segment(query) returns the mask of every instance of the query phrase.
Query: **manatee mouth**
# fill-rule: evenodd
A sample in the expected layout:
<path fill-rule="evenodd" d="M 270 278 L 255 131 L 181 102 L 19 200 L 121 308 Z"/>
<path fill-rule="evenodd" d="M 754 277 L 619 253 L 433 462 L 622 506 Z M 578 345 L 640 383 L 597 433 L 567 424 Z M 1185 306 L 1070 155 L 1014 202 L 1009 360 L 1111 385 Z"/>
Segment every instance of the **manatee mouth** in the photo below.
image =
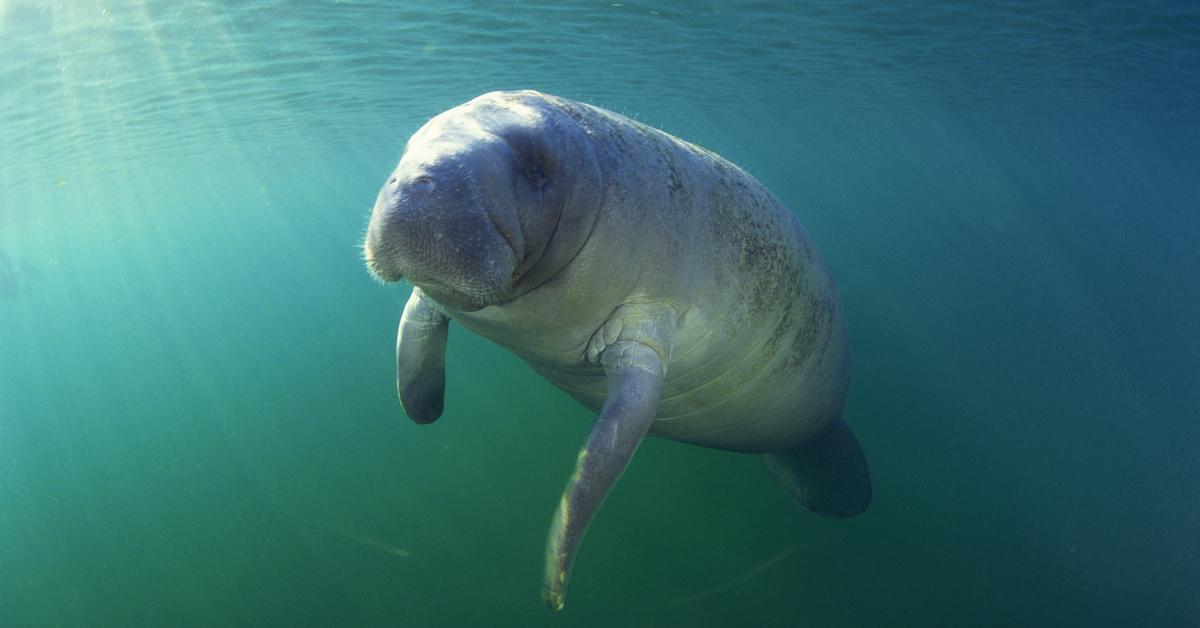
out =
<path fill-rule="evenodd" d="M 369 234 L 363 245 L 363 257 L 366 265 L 372 276 L 385 283 L 395 283 L 403 280 L 403 275 L 400 271 L 397 264 L 383 262 L 376 246 L 372 246 L 372 239 Z"/>
<path fill-rule="evenodd" d="M 509 289 L 499 289 L 476 293 L 468 293 L 461 290 L 435 285 L 422 285 L 418 287 L 436 302 L 450 308 L 463 312 L 472 312 L 484 309 L 490 306 L 503 304 L 510 300 Z"/>
<path fill-rule="evenodd" d="M 458 286 L 447 285 L 440 281 L 428 278 L 410 279 L 400 270 L 400 266 L 387 254 L 385 246 L 383 251 L 368 238 L 363 247 L 363 257 L 369 272 L 378 280 L 385 283 L 395 283 L 407 280 L 419 287 L 433 300 L 446 306 L 465 312 L 475 311 L 512 300 L 512 281 L 496 287 L 481 286 L 474 290 Z"/>

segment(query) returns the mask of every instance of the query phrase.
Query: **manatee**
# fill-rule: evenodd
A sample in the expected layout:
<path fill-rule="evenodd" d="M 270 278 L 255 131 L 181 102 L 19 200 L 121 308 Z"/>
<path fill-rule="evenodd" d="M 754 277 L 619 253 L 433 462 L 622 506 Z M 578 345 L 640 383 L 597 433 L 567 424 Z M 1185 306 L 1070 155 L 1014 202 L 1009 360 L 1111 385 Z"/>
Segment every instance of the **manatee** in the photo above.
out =
<path fill-rule="evenodd" d="M 863 450 L 842 417 L 850 371 L 850 354 L 840 299 L 822 256 L 792 212 L 750 174 L 710 151 L 602 108 L 533 91 L 491 92 L 433 117 L 410 138 L 400 161 L 377 196 L 363 245 L 368 270 L 385 283 L 406 280 L 414 286 L 400 319 L 396 348 L 398 394 L 404 412 L 418 424 L 434 422 L 443 412 L 445 350 L 450 319 L 516 354 L 549 382 L 599 414 L 558 505 L 547 544 L 543 600 L 560 610 L 573 561 L 585 530 L 645 436 L 650 435 L 718 449 L 762 455 L 767 468 L 798 503 L 820 516 L 849 517 L 863 512 L 871 500 L 871 483 Z"/>

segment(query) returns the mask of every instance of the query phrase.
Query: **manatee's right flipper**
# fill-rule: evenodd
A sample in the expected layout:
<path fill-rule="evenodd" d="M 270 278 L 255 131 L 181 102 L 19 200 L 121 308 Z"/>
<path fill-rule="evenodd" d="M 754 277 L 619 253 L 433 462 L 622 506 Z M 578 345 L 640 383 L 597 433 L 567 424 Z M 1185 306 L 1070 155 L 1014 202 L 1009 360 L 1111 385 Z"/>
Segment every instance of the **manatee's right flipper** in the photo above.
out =
<path fill-rule="evenodd" d="M 865 511 L 871 501 L 872 491 L 867 462 L 860 445 L 850 429 L 843 420 L 838 419 L 819 435 L 796 447 L 763 455 L 765 465 L 791 497 L 807 509 L 819 515 L 838 518 L 852 517 Z"/>
<path fill-rule="evenodd" d="M 397 369 L 397 390 L 403 410 L 415 422 L 421 424 L 431 423 L 439 417 L 443 411 L 445 379 L 444 374 L 445 351 L 448 331 L 448 319 L 419 288 L 414 288 L 403 312 L 398 330 L 396 349 Z"/>

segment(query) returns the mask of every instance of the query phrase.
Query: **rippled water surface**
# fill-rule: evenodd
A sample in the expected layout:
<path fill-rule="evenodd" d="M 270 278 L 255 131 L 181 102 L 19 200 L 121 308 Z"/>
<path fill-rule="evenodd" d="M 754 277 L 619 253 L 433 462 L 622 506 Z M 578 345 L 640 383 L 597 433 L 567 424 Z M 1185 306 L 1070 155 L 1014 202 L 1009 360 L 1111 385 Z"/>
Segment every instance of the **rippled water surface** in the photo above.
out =
<path fill-rule="evenodd" d="M 1200 11 L 1195 3 L 554 2 L 0 2 L 0 625 L 1200 625 L 1200 197 Z M 876 501 L 862 518 L 822 521 L 794 507 L 752 458 L 660 441 L 647 441 L 587 536 L 563 614 L 551 614 L 537 599 L 548 520 L 593 417 L 500 349 L 455 328 L 449 349 L 447 414 L 431 427 L 408 423 L 393 397 L 391 344 L 407 288 L 375 284 L 362 267 L 357 246 L 377 189 L 422 121 L 487 90 L 533 88 L 605 106 L 711 148 L 747 168 L 794 210 L 824 251 L 844 299 L 856 361 L 847 414 L 871 460 Z"/>

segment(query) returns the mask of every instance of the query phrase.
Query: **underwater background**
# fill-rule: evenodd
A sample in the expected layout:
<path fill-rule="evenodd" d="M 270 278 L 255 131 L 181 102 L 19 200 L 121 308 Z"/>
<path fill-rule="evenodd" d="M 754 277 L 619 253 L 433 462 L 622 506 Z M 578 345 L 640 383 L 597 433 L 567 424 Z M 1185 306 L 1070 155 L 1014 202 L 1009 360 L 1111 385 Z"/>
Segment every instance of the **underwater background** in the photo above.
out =
<path fill-rule="evenodd" d="M 942 626 L 1200 625 L 1200 4 L 1180 3 L 582 2 L 0 1 L 0 626 L 255 625 L 321 626 L 586 625 Z M 538 595 L 549 519 L 594 417 L 507 353 L 452 324 L 445 415 L 431 427 L 411 424 L 394 398 L 392 343 L 408 287 L 377 284 L 364 269 L 358 247 L 374 197 L 411 135 L 427 118 L 489 90 L 533 88 L 607 107 L 707 147 L 748 169 L 792 208 L 823 250 L 844 299 L 856 364 L 846 413 L 872 464 L 876 500 L 864 516 L 839 522 L 808 515 L 775 486 L 757 458 L 649 439 L 607 502 L 583 544 L 562 614 L 544 609 Z"/>

